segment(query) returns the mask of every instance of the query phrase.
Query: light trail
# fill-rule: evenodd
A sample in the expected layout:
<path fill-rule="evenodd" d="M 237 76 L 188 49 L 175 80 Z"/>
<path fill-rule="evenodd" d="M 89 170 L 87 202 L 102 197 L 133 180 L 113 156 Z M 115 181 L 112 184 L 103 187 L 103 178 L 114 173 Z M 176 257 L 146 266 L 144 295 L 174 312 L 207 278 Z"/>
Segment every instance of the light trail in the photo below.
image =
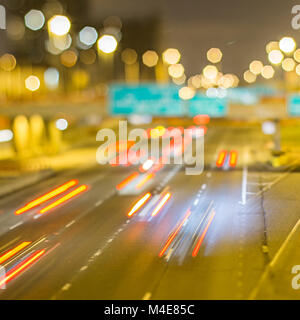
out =
<path fill-rule="evenodd" d="M 32 243 L 30 242 L 23 242 L 14 248 L 10 250 L 1 256 L 0 257 L 0 264 L 1 264 L 9 259 L 26 247 L 30 244 Z"/>
<path fill-rule="evenodd" d="M 137 177 L 139 176 L 139 173 L 137 172 L 132 173 L 130 176 L 129 176 L 116 186 L 117 191 L 118 190 L 121 190 L 122 189 Z"/>
<path fill-rule="evenodd" d="M 73 179 L 58 187 L 45 194 L 38 198 L 30 202 L 23 207 L 17 210 L 15 213 L 17 215 L 23 214 L 24 212 L 28 211 L 33 208 L 38 206 L 43 203 L 49 200 L 66 191 L 72 187 L 78 184 L 78 180 Z"/>
<path fill-rule="evenodd" d="M 161 258 L 166 251 L 177 235 L 184 224 L 187 220 L 191 214 L 191 212 L 189 209 L 186 213 L 184 218 L 178 226 L 171 234 L 159 254 L 159 258 L 160 256 Z"/>
<path fill-rule="evenodd" d="M 140 209 L 150 198 L 152 196 L 149 192 L 145 194 L 142 198 L 137 201 L 128 214 L 129 218 L 130 217 Z"/>
<path fill-rule="evenodd" d="M 24 270 L 31 265 L 45 253 L 45 250 L 39 250 L 41 251 L 37 251 L 31 255 L 8 272 L 5 277 L 1 280 L 0 281 L 0 287 L 4 286 L 6 284 L 14 278 L 20 273 Z"/>
<path fill-rule="evenodd" d="M 156 216 L 163 207 L 167 202 L 170 198 L 171 197 L 171 193 L 168 192 L 160 201 L 153 211 L 151 215 L 152 215 L 152 217 Z"/>
<path fill-rule="evenodd" d="M 209 227 L 212 222 L 215 215 L 215 211 L 213 211 L 208 221 L 206 226 L 199 239 L 195 247 L 192 252 L 192 256 L 195 257 L 196 257 L 198 253 L 205 236 L 207 232 Z"/>
<path fill-rule="evenodd" d="M 216 162 L 216 166 L 220 168 L 221 167 L 222 167 L 225 161 L 227 155 L 227 151 L 223 150 L 222 152 L 221 150 L 218 156 L 218 158 Z"/>
<path fill-rule="evenodd" d="M 229 159 L 229 163 L 230 167 L 235 167 L 237 163 L 238 153 L 235 151 L 231 151 L 230 154 Z"/>
<path fill-rule="evenodd" d="M 145 172 L 149 170 L 154 164 L 154 160 L 152 159 L 148 159 L 143 163 L 144 164 L 140 166 L 140 170 L 141 172 Z"/>
<path fill-rule="evenodd" d="M 87 190 L 89 188 L 85 185 L 82 185 L 77 188 L 59 199 L 46 207 L 40 210 L 40 213 L 44 213 L 64 203 L 68 200 L 73 198 L 77 195 Z"/>
<path fill-rule="evenodd" d="M 145 185 L 148 181 L 154 177 L 154 175 L 155 174 L 151 173 L 147 175 L 136 185 L 137 190 L 139 188 L 140 188 Z"/>

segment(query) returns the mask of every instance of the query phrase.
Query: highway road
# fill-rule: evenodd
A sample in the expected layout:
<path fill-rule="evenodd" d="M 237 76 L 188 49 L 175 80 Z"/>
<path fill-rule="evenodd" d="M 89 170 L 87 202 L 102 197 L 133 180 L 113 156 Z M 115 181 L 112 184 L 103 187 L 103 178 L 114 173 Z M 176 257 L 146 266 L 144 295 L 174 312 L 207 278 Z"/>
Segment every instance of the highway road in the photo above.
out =
<path fill-rule="evenodd" d="M 248 299 L 255 292 L 260 292 L 259 283 L 264 272 L 299 219 L 299 174 L 295 162 L 276 170 L 269 164 L 270 152 L 268 148 L 272 143 L 272 137 L 262 134 L 260 123 L 246 124 L 236 123 L 229 124 L 210 124 L 205 139 L 205 169 L 201 175 L 191 176 L 186 175 L 183 167 L 176 165 L 166 165 L 144 181 L 134 182 L 148 175 L 140 172 L 136 178 L 137 167 L 114 167 L 102 166 L 66 171 L 0 200 L 0 264 L 6 269 L 6 276 L 0 286 L 6 282 L 6 289 L 0 290 L 0 299 L 229 299 Z M 299 298 L 297 292 L 289 290 L 292 276 L 286 275 L 286 281 L 287 293 L 283 298 Z M 275 296 L 272 290 L 253 297 L 270 299 Z M 74 190 L 78 190 L 60 203 L 55 201 Z"/>

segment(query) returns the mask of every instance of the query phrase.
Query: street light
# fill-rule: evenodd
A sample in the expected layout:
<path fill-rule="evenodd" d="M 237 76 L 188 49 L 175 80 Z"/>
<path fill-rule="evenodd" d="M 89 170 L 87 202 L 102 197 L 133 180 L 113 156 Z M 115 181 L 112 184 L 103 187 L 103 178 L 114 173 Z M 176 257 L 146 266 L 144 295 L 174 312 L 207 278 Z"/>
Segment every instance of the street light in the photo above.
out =
<path fill-rule="evenodd" d="M 57 36 L 62 36 L 66 35 L 69 31 L 71 26 L 70 20 L 65 16 L 59 15 L 54 15 L 48 22 L 48 28 L 51 33 Z"/>
<path fill-rule="evenodd" d="M 112 53 L 116 50 L 118 43 L 115 37 L 111 35 L 102 35 L 104 36 L 100 37 L 97 43 L 98 49 L 103 52 L 108 54 Z"/>

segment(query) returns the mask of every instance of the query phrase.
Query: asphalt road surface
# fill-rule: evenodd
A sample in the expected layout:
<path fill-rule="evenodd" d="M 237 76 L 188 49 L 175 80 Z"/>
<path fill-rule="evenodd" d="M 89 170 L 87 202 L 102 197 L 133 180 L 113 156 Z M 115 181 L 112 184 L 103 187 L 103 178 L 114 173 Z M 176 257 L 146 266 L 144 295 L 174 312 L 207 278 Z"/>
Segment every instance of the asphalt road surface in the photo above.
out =
<path fill-rule="evenodd" d="M 270 154 L 268 147 L 272 142 L 272 137 L 263 135 L 259 124 L 237 124 L 230 126 L 210 126 L 205 139 L 205 169 L 201 175 L 187 176 L 183 167 L 176 165 L 166 165 L 139 188 L 129 185 L 121 193 L 116 187 L 125 179 L 139 170 L 135 167 L 113 167 L 101 166 L 62 172 L 51 178 L 6 197 L 0 200 L 0 261 L 6 272 L 6 288 L 0 291 L 0 299 L 203 299 L 300 298 L 300 292 L 291 289 L 292 274 L 286 269 L 285 282 L 279 284 L 285 295 L 276 295 L 276 285 L 278 278 L 265 282 L 261 280 L 266 268 L 276 255 L 299 218 L 299 173 L 295 164 L 291 163 L 280 169 L 275 169 L 269 164 Z M 41 204 L 19 215 L 14 213 L 29 202 L 74 179 L 78 183 L 69 190 L 85 185 L 88 189 L 43 214 L 39 212 L 46 204 Z M 130 218 L 128 214 L 135 204 L 149 192 L 151 196 Z M 235 153 L 236 161 L 230 167 L 230 151 Z"/>

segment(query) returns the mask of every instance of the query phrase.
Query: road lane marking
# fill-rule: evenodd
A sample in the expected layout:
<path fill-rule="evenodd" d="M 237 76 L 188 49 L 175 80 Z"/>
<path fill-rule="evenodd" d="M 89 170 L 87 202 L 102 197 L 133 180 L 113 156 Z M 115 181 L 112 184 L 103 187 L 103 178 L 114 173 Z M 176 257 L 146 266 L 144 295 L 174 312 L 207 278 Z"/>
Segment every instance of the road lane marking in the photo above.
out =
<path fill-rule="evenodd" d="M 248 172 L 248 168 L 246 165 L 243 167 L 242 184 L 242 205 L 245 205 L 247 200 L 247 178 Z"/>
<path fill-rule="evenodd" d="M 70 283 L 66 283 L 62 288 L 62 291 L 67 291 L 71 286 L 71 284 Z"/>
<path fill-rule="evenodd" d="M 9 228 L 9 230 L 12 230 L 23 224 L 23 222 L 21 221 L 17 223 Z"/>
<path fill-rule="evenodd" d="M 89 268 L 88 267 L 86 264 L 84 267 L 83 265 L 80 269 L 80 271 L 84 271 Z"/>
<path fill-rule="evenodd" d="M 142 299 L 143 300 L 150 300 L 152 294 L 150 293 L 152 292 L 149 292 L 145 293 L 145 294 Z"/>
<path fill-rule="evenodd" d="M 73 220 L 64 227 L 67 228 L 68 228 L 76 222 L 77 221 Z"/>
<path fill-rule="evenodd" d="M 300 219 L 299 219 L 279 249 L 272 260 L 271 261 L 267 266 L 261 277 L 258 282 L 257 286 L 254 288 L 249 297 L 249 300 L 254 300 L 258 294 L 259 291 L 264 282 L 272 271 L 272 270 L 276 264 L 282 254 L 291 240 L 293 236 L 296 232 L 300 226 Z"/>
<path fill-rule="evenodd" d="M 100 206 L 103 202 L 103 200 L 98 201 L 95 205 L 95 207 Z"/>

